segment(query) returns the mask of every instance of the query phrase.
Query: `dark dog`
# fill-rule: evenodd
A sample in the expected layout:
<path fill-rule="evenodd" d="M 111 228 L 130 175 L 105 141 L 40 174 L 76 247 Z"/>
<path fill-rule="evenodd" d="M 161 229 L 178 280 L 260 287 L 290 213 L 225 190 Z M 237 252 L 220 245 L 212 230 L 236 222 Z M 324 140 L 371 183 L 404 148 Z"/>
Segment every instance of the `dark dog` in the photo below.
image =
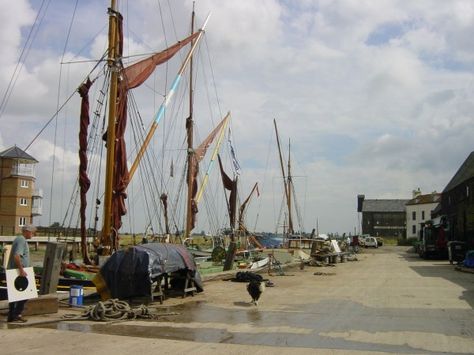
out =
<path fill-rule="evenodd" d="M 258 301 L 261 295 L 264 291 L 265 289 L 265 285 L 263 282 L 255 280 L 251 280 L 249 284 L 247 286 L 247 290 L 249 294 L 252 298 L 252 302 L 257 306 L 258 305 Z"/>

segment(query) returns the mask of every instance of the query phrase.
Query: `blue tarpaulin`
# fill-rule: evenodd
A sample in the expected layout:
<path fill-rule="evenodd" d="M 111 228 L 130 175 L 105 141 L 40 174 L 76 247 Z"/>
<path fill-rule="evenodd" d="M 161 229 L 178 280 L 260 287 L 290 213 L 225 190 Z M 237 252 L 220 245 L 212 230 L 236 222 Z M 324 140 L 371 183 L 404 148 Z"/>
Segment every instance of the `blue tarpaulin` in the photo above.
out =
<path fill-rule="evenodd" d="M 118 251 L 112 255 L 100 269 L 100 273 L 104 281 L 112 298 L 117 298 L 121 299 L 140 296 L 150 296 L 152 283 L 161 276 L 179 272 L 180 276 L 188 274 L 195 283 L 198 292 L 203 291 L 202 281 L 193 258 L 185 246 L 166 243 L 150 243 L 132 247 Z"/>
<path fill-rule="evenodd" d="M 470 268 L 474 268 L 474 250 L 473 250 L 466 252 L 466 257 L 463 263 L 464 266 Z"/>

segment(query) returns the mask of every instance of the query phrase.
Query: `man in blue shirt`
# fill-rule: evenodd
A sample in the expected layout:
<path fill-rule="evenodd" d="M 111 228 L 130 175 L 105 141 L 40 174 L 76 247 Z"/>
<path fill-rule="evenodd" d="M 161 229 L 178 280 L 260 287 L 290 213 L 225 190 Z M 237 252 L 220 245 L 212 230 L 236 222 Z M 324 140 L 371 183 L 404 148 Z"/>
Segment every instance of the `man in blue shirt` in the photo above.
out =
<path fill-rule="evenodd" d="M 15 238 L 13 242 L 7 267 L 9 269 L 19 269 L 19 276 L 28 276 L 23 268 L 30 267 L 29 249 L 27 240 L 32 238 L 36 231 L 36 227 L 32 225 L 25 225 L 22 229 L 22 235 Z M 23 311 L 26 300 L 22 300 L 15 302 L 10 302 L 9 305 L 8 322 L 27 322 L 21 315 Z"/>

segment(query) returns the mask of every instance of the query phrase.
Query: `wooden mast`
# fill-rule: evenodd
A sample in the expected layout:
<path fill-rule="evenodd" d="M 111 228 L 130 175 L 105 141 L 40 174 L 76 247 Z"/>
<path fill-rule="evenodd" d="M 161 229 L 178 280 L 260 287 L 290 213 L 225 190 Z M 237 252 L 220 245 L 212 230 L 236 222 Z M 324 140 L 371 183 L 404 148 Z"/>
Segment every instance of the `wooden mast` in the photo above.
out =
<path fill-rule="evenodd" d="M 190 77 L 189 82 L 189 116 L 186 121 L 187 137 L 187 183 L 188 187 L 187 192 L 186 217 L 186 224 L 185 228 L 184 239 L 188 238 L 191 232 L 192 224 L 192 214 L 193 182 L 193 173 L 192 169 L 194 165 L 193 161 L 194 157 L 193 142 L 193 82 L 192 78 L 193 72 L 193 58 L 191 55 L 189 66 Z M 194 18 L 195 20 L 194 1 L 193 3 L 193 8 L 191 20 L 191 36 L 194 32 Z M 193 45 L 193 41 L 191 41 L 191 48 Z"/>
<path fill-rule="evenodd" d="M 289 140 L 289 144 L 288 163 L 288 175 L 287 179 L 288 197 L 288 212 L 289 218 L 288 223 L 289 221 L 288 230 L 288 234 L 294 234 L 292 215 L 292 211 L 291 196 L 293 186 L 292 186 L 291 165 L 291 147 L 290 138 Z"/>
<path fill-rule="evenodd" d="M 108 127 L 107 130 L 107 149 L 106 170 L 105 185 L 103 226 L 101 236 L 101 246 L 105 249 L 101 250 L 103 255 L 110 255 L 112 251 L 113 241 L 111 233 L 112 203 L 112 190 L 115 160 L 115 135 L 116 107 L 119 69 L 118 62 L 118 51 L 119 47 L 118 43 L 119 39 L 118 32 L 118 13 L 116 9 L 116 0 L 111 0 L 111 5 L 108 11 L 109 16 L 108 53 L 108 65 L 111 71 L 109 98 Z"/>
<path fill-rule="evenodd" d="M 283 178 L 285 195 L 286 197 L 289 215 L 288 216 L 289 221 L 288 222 L 288 234 L 292 234 L 293 232 L 291 212 L 290 191 L 290 183 L 289 185 L 290 177 L 287 182 L 285 173 L 281 148 L 278 131 L 276 121 L 274 118 L 274 124 L 279 155 L 281 169 Z M 289 160 L 288 167 L 290 170 L 290 162 Z M 290 176 L 290 171 L 289 174 Z"/>

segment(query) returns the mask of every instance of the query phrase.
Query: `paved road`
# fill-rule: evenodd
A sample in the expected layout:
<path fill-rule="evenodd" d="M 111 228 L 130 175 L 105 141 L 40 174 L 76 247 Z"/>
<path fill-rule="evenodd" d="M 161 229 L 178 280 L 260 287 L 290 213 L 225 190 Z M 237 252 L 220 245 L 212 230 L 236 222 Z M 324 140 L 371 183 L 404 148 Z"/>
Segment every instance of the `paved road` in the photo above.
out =
<path fill-rule="evenodd" d="M 251 305 L 243 284 L 226 281 L 215 281 L 205 284 L 205 292 L 194 297 L 168 299 L 158 310 L 162 312 L 177 311 L 179 315 L 163 317 L 156 321 L 138 321 L 119 323 L 67 322 L 0 330 L 0 343 L 4 352 L 55 353 L 126 353 L 142 351 L 179 354 L 190 353 L 202 354 L 217 353 L 242 354 L 250 352 L 258 354 L 308 354 L 317 352 L 334 354 L 343 353 L 474 353 L 474 274 L 458 272 L 448 262 L 437 260 L 424 261 L 400 247 L 383 247 L 376 250 L 363 250 L 356 261 L 323 268 L 309 267 L 287 271 L 285 276 L 269 276 L 276 286 L 265 291 L 258 307 Z"/>

